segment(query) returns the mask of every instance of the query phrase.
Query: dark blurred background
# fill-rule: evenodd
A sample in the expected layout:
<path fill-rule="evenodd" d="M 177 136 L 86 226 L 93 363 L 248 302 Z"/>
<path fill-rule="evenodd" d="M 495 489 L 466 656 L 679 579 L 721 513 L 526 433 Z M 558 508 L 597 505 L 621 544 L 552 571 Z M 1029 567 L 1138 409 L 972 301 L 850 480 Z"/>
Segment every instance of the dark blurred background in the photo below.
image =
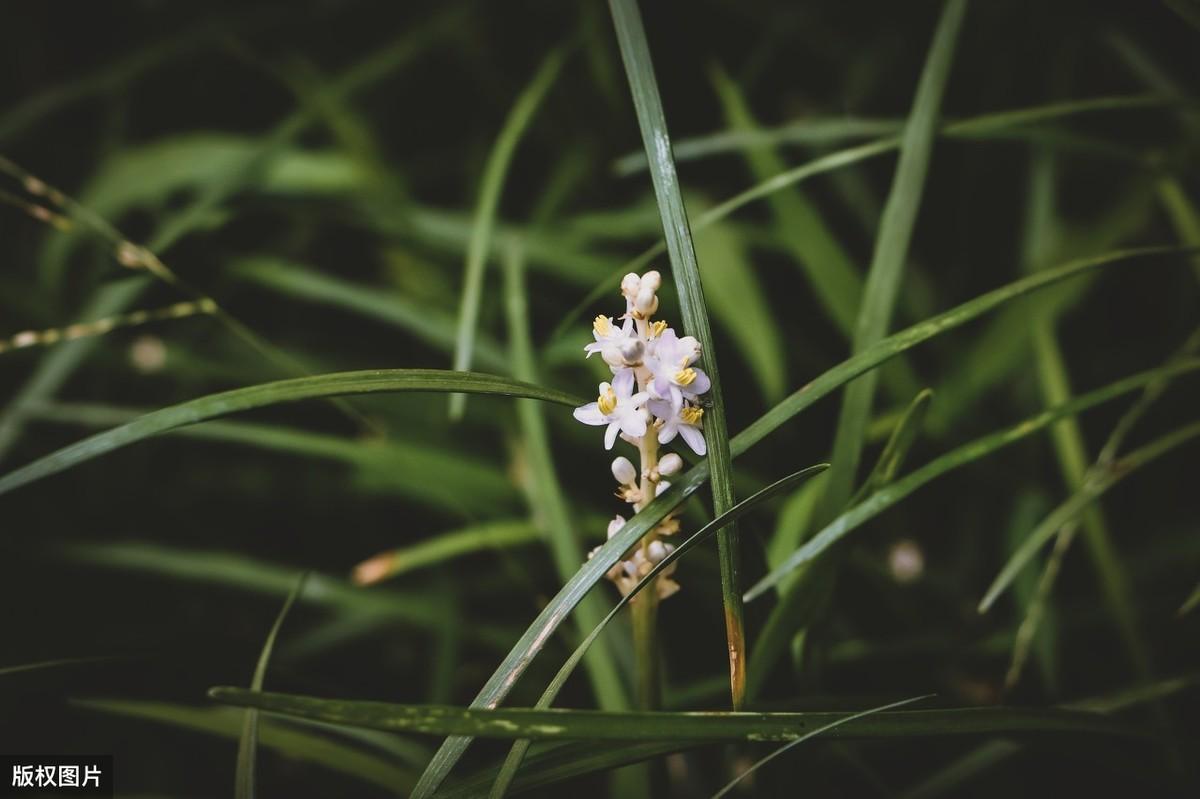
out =
<path fill-rule="evenodd" d="M 321 298 L 302 299 L 249 276 L 254 263 L 298 265 L 455 318 L 467 234 L 487 155 L 513 102 L 550 48 L 566 43 L 569 60 L 519 147 L 502 192 L 500 225 L 540 232 L 551 244 L 531 273 L 531 321 L 547 384 L 589 396 L 596 372 L 572 356 L 594 314 L 619 312 L 615 291 L 583 313 L 565 341 L 551 338 L 561 319 L 610 271 L 658 239 L 658 220 L 646 174 L 618 175 L 613 162 L 641 146 L 605 3 L 360 2 L 0 2 L 0 153 L 99 212 L 134 241 L 150 243 L 247 162 L 253 173 L 158 254 L 181 276 L 313 372 L 451 364 L 446 348 Z M 209 685 L 245 684 L 293 574 L 313 568 L 335 596 L 368 590 L 381 600 L 366 609 L 351 598 L 303 601 L 288 620 L 266 683 L 270 689 L 405 702 L 467 703 L 560 581 L 543 545 L 476 554 L 364 590 L 343 581 L 364 558 L 481 520 L 526 516 L 512 402 L 476 397 L 461 425 L 448 422 L 444 396 L 404 395 L 354 399 L 376 432 L 321 401 L 271 408 L 238 418 L 353 442 L 384 434 L 411 447 L 373 463 L 222 436 L 172 436 L 137 445 L 0 498 L 0 599 L 5 607 L 0 666 L 112 654 L 116 659 L 0 676 L 0 752 L 113 751 L 122 795 L 216 796 L 231 788 L 236 744 L 161 708 L 203 707 Z M 1018 611 L 1009 599 L 983 617 L 973 607 L 1008 551 L 1011 529 L 1027 530 L 1068 494 L 1049 437 L 1042 434 L 938 481 L 861 531 L 807 660 L 773 676 L 768 704 L 862 706 L 870 699 L 936 691 L 950 705 L 997 702 Z M 1176 243 L 1182 234 L 1159 200 L 1164 174 L 1196 202 L 1195 107 L 1169 106 L 1087 115 L 1047 124 L 1045 139 L 940 140 L 935 149 L 894 330 L 1017 278 L 1030 266 L 1022 246 L 1035 150 L 1052 158 L 1059 245 L 1052 263 L 1124 246 Z M 821 2 L 643 2 L 643 14 L 675 143 L 729 126 L 712 75 L 723 69 L 764 128 L 812 119 L 902 118 L 908 111 L 941 3 Z M 971 2 L 942 110 L 955 119 L 1080 97 L 1189 93 L 1200 70 L 1200 33 L 1161 2 L 976 2 Z M 201 316 L 115 332 L 90 342 L 60 387 L 0 425 L 0 464 L 5 472 L 137 411 L 289 375 L 212 319 Z M 1107 496 L 1102 504 L 1130 577 L 1157 675 L 1197 669 L 1197 615 L 1175 616 L 1200 574 L 1195 445 L 1180 449 Z M 780 346 L 773 387 L 718 318 L 718 351 L 733 432 L 848 353 L 848 343 L 813 294 L 770 207 L 758 202 L 737 213 L 727 229 L 753 271 Z M 1194 270 L 1137 265 L 1106 271 L 1057 308 L 1057 329 L 1072 383 L 1080 392 L 1163 362 L 1194 329 L 1200 307 Z M 0 209 L 0 336 L 77 322 L 106 287 L 131 279 L 98 236 L 58 233 L 10 207 Z M 914 465 L 1043 407 L 1026 341 L 991 359 L 978 324 L 915 350 L 907 362 L 921 383 L 938 391 Z M 1077 542 L 1054 595 L 1054 673 L 1034 669 L 1010 702 L 1045 704 L 1117 691 L 1136 679 L 1106 614 L 1085 552 Z M 680 567 L 684 592 L 662 608 L 669 699 L 684 707 L 723 708 L 724 645 L 715 554 L 704 550 Z M 970 745 L 896 741 L 847 749 L 814 746 L 791 760 L 817 795 L 861 795 L 915 784 Z M 865 273 L 896 160 L 889 155 L 800 185 L 852 262 Z M 1056 746 L 1022 751 L 1013 765 L 969 786 L 971 796 L 1143 789 L 1140 777 L 1092 771 L 1099 750 Z M 602 541 L 604 518 L 616 511 L 599 438 L 556 406 L 547 412 L 558 466 L 588 549 Z M 737 463 L 741 491 L 827 456 L 839 402 L 827 398 Z M 379 786 L 263 750 L 264 795 L 386 795 Z M 758 182 L 737 151 L 679 164 L 692 213 Z M 1195 418 L 1196 382 L 1184 377 L 1139 429 L 1138 442 Z M 0 404 L 18 401 L 52 347 L 0 353 Z M 398 67 L 323 105 L 333 86 L 379 52 L 401 53 Z M 743 529 L 747 574 L 759 577 L 776 514 L 756 513 Z M 501 345 L 506 339 L 498 269 L 489 270 L 481 330 Z M 510 703 L 530 704 L 568 650 L 562 641 L 527 676 Z M 1081 418 L 1093 457 L 1126 404 L 1117 401 Z M 315 117 L 283 146 L 257 161 L 241 161 L 297 112 Z M 898 541 L 913 542 L 924 561 L 918 580 L 898 582 L 888 560 Z M 830 141 L 778 148 L 789 167 L 848 144 Z M 1171 699 L 1173 721 L 1194 739 L 1195 692 Z M 155 282 L 129 308 L 156 308 L 188 297 Z M 593 707 L 586 680 L 574 680 L 561 705 Z M 908 400 L 883 388 L 875 405 L 885 421 Z M 787 768 L 761 774 L 762 796 L 791 783 Z M 77 704 L 98 697 L 154 703 L 115 709 Z M 705 519 L 707 497 L 684 516 L 691 530 Z M 481 766 L 499 747 L 478 745 L 470 762 Z M 419 773 L 418 747 L 396 761 Z M 964 402 L 939 407 L 945 385 Z M 767 608 L 749 607 L 752 636 Z"/>

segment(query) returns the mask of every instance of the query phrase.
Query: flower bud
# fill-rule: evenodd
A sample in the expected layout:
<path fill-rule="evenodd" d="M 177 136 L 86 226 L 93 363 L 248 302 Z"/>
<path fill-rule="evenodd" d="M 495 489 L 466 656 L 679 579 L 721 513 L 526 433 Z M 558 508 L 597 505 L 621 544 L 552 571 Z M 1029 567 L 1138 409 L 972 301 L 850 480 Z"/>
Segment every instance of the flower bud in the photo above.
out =
<path fill-rule="evenodd" d="M 632 485 L 637 479 L 637 471 L 629 459 L 623 456 L 619 456 L 612 461 L 612 473 L 617 482 L 623 485 Z"/>
<path fill-rule="evenodd" d="M 667 476 L 677 473 L 682 467 L 683 463 L 681 458 L 678 454 L 672 453 L 668 453 L 659 460 L 657 468 L 660 475 Z"/>
<path fill-rule="evenodd" d="M 657 291 L 661 286 L 662 281 L 661 274 L 656 270 L 650 270 L 641 277 L 641 285 L 643 288 L 649 286 L 653 291 Z"/>
<path fill-rule="evenodd" d="M 644 316 L 648 316 L 654 313 L 658 307 L 658 298 L 656 297 L 654 289 L 643 284 L 638 292 L 634 303 L 636 311 Z"/>
<path fill-rule="evenodd" d="M 655 490 L 655 495 L 656 497 L 660 495 L 665 492 L 669 488 L 671 484 L 665 480 L 657 483 Z"/>
<path fill-rule="evenodd" d="M 626 523 L 626 519 L 618 514 L 613 520 L 609 522 L 607 530 L 607 537 L 612 538 Z"/>
<path fill-rule="evenodd" d="M 623 358 L 620 347 L 608 346 L 601 350 L 602 359 L 611 367 L 615 370 L 622 368 L 626 365 Z"/>
<path fill-rule="evenodd" d="M 628 273 L 623 278 L 621 282 L 621 292 L 630 303 L 635 300 L 639 292 L 641 280 L 636 273 Z"/>
<path fill-rule="evenodd" d="M 645 353 L 645 345 L 643 341 L 639 339 L 629 339 L 622 344 L 620 348 L 623 365 L 635 366 L 641 364 Z"/>
<path fill-rule="evenodd" d="M 652 541 L 647 548 L 647 556 L 651 564 L 657 564 L 662 561 L 666 557 L 668 553 L 667 549 L 661 541 Z"/>

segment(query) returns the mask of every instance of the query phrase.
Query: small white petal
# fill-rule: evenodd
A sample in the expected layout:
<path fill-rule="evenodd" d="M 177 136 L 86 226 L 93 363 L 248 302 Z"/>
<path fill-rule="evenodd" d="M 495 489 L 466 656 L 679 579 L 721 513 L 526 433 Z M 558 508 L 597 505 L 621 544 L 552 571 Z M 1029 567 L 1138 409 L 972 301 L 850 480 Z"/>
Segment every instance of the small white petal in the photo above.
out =
<path fill-rule="evenodd" d="M 618 397 L 619 398 L 628 397 L 632 394 L 635 383 L 635 377 L 632 369 L 622 369 L 616 373 L 613 379 L 612 386 Z"/>
<path fill-rule="evenodd" d="M 634 437 L 641 437 L 646 433 L 647 427 L 645 416 L 640 410 L 631 410 L 628 412 L 622 413 L 620 419 L 620 426 L 622 431 L 627 435 Z"/>
<path fill-rule="evenodd" d="M 704 437 L 700 429 L 689 425 L 679 425 L 679 432 L 691 449 L 698 455 L 702 456 L 706 454 L 706 445 Z"/>
<path fill-rule="evenodd" d="M 620 426 L 618 422 L 611 422 L 608 427 L 605 434 L 605 450 L 611 450 L 615 442 Z"/>
<path fill-rule="evenodd" d="M 626 523 L 626 519 L 620 515 L 616 515 L 614 519 L 609 522 L 607 529 L 607 538 L 612 538 Z"/>
<path fill-rule="evenodd" d="M 667 481 L 661 481 L 656 485 L 655 492 L 656 497 L 660 495 L 670 488 L 671 484 Z"/>
<path fill-rule="evenodd" d="M 601 425 L 607 422 L 606 417 L 599 412 L 598 403 L 593 402 L 586 405 L 575 408 L 573 414 L 575 419 L 585 424 L 592 425 Z"/>

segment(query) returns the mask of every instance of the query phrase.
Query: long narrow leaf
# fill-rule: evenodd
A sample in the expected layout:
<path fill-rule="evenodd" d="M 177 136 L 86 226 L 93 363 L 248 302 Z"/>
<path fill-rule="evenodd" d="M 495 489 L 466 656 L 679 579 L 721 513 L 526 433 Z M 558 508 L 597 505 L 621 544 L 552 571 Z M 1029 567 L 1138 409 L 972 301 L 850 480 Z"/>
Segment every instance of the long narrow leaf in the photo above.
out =
<path fill-rule="evenodd" d="M 501 377 L 479 373 L 418 369 L 395 369 L 345 372 L 279 381 L 218 393 L 153 412 L 131 423 L 90 437 L 40 459 L 0 478 L 1 494 L 127 445 L 173 429 L 231 413 L 302 399 L 385 392 L 460 392 L 530 398 L 567 405 L 579 405 L 580 400 L 562 392 Z"/>
<path fill-rule="evenodd" d="M 669 134 L 647 42 L 636 0 L 610 0 L 610 9 L 631 90 L 662 221 L 666 244 L 677 288 L 685 332 L 699 340 L 711 386 L 705 411 L 704 430 L 711 472 L 714 512 L 719 516 L 734 506 L 730 445 L 714 341 L 706 307 L 700 273 L 671 150 Z M 739 572 L 740 568 L 736 526 L 731 525 L 718 533 L 722 594 L 727 635 L 732 701 L 734 708 L 740 708 L 744 700 L 746 647 Z"/>
<path fill-rule="evenodd" d="M 614 607 L 608 614 L 585 638 L 560 669 L 534 706 L 539 709 L 549 708 L 576 667 L 613 618 L 661 573 L 688 551 L 709 538 L 731 521 L 743 515 L 760 503 L 827 469 L 828 464 L 820 464 L 796 472 L 777 481 L 737 504 L 690 536 L 651 569 Z M 491 793 L 493 799 L 502 797 L 515 776 L 530 742 L 522 739 L 514 745 L 500 771 Z"/>
<path fill-rule="evenodd" d="M 259 734 L 259 714 L 257 710 L 250 709 L 246 711 L 239 743 L 235 779 L 235 799 L 252 799 L 255 795 L 255 781 L 257 749 Z M 284 621 L 296 600 L 302 592 L 308 576 L 306 572 L 298 578 L 295 585 L 278 614 L 264 642 L 253 676 L 250 687 L 254 691 L 261 691 L 275 642 Z"/>
<path fill-rule="evenodd" d="M 981 437 L 950 452 L 872 495 L 832 521 L 783 563 L 759 581 L 747 592 L 746 599 L 750 601 L 760 596 L 796 568 L 812 560 L 850 532 L 936 478 L 952 470 L 977 460 L 1045 428 L 1061 419 L 1143 387 L 1167 375 L 1200 369 L 1200 359 L 1162 367 L 1125 378 L 1083 395 L 997 432 Z"/>
<path fill-rule="evenodd" d="M 811 731 L 780 747 L 768 755 L 757 761 L 713 795 L 712 799 L 720 799 L 731 791 L 745 778 L 763 766 L 805 741 L 829 731 L 846 723 L 851 722 L 876 713 L 889 710 L 929 698 L 934 695 L 924 695 L 886 704 L 859 712 L 828 723 Z"/>
<path fill-rule="evenodd" d="M 462 297 L 456 339 L 453 367 L 456 371 L 467 371 L 472 366 L 476 331 L 484 283 L 486 260 L 501 193 L 508 169 L 518 144 L 561 69 L 564 57 L 563 50 L 554 50 L 544 59 L 531 80 L 512 106 L 489 156 L 481 182 L 466 259 Z M 465 407 L 465 394 L 456 394 L 451 397 L 451 417 L 460 417 Z"/>
<path fill-rule="evenodd" d="M 1106 265 L 1155 256 L 1176 256 L 1194 251 L 1188 248 L 1158 247 L 1115 252 L 1076 261 L 1011 283 L 889 337 L 826 372 L 784 400 L 731 440 L 731 452 L 735 457 L 747 451 L 800 412 L 860 374 L 922 342 L 961 325 L 1023 295 Z M 632 518 L 592 556 L 541 612 L 516 643 L 473 700 L 473 708 L 495 708 L 500 704 L 550 637 L 592 586 L 644 535 L 708 479 L 708 464 L 705 460 L 673 481 L 672 487 Z M 421 786 L 426 795 L 435 790 L 470 744 L 469 735 L 446 740 L 425 771 L 429 776 Z"/>
<path fill-rule="evenodd" d="M 1093 479 L 1085 483 L 1069 498 L 1048 515 L 1029 535 L 1018 550 L 1011 556 L 992 583 L 979 604 L 979 612 L 986 612 L 1014 577 L 1059 529 L 1073 521 L 1105 492 L 1130 474 L 1200 435 L 1200 423 L 1195 423 L 1168 434 L 1118 459 L 1106 467 Z M 1193 369 L 1198 362 L 1192 362 Z"/>
<path fill-rule="evenodd" d="M 616 713 L 602 711 L 513 709 L 489 710 L 439 706 L 401 705 L 379 702 L 326 699 L 295 695 L 255 692 L 223 685 L 209 690 L 210 697 L 221 703 L 352 727 L 438 735 L 464 735 L 508 740 L 526 738 L 541 740 L 585 739 L 595 741 L 792 741 L 819 727 L 855 714 L 836 712 L 759 713 L 755 712 L 644 712 Z M 1087 711 L 982 707 L 939 710 L 883 712 L 860 718 L 829 731 L 829 737 L 853 739 L 1051 732 L 1137 738 L 1146 737 L 1148 733 Z"/>
<path fill-rule="evenodd" d="M 561 581 L 566 583 L 586 559 L 575 520 L 569 509 L 562 484 L 554 462 L 542 408 L 532 400 L 517 400 L 517 414 L 531 470 L 526 482 L 532 511 L 544 530 Z M 514 246 L 505 259 L 505 294 L 512 360 L 516 377 L 528 383 L 538 378 L 529 324 L 523 257 L 518 245 Z M 629 702 L 611 650 L 601 646 L 587 661 L 588 672 L 602 708 L 616 710 L 629 708 Z M 584 597 L 579 607 L 580 635 L 604 617 L 603 600 L 598 596 Z"/>

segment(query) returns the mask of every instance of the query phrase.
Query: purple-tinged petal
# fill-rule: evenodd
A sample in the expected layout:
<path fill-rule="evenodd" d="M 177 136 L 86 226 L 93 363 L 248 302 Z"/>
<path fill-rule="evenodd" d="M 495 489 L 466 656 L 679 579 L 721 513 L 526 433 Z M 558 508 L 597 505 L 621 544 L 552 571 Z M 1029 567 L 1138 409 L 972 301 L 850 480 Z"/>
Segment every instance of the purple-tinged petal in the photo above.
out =
<path fill-rule="evenodd" d="M 701 369 L 695 369 L 695 378 L 691 384 L 687 386 L 687 390 L 694 395 L 706 393 L 711 387 L 711 380 Z"/>
<path fill-rule="evenodd" d="M 702 456 L 706 455 L 706 443 L 703 434 L 701 430 L 693 426 L 684 424 L 679 426 L 679 432 L 684 440 L 697 455 Z"/>
<path fill-rule="evenodd" d="M 612 383 L 613 388 L 618 397 L 629 397 L 633 392 L 635 384 L 635 378 L 633 370 L 628 367 L 617 372 L 614 376 Z"/>
<path fill-rule="evenodd" d="M 668 421 L 659 428 L 658 437 L 659 444 L 666 444 L 675 439 L 678 432 L 678 425 L 672 421 Z"/>

